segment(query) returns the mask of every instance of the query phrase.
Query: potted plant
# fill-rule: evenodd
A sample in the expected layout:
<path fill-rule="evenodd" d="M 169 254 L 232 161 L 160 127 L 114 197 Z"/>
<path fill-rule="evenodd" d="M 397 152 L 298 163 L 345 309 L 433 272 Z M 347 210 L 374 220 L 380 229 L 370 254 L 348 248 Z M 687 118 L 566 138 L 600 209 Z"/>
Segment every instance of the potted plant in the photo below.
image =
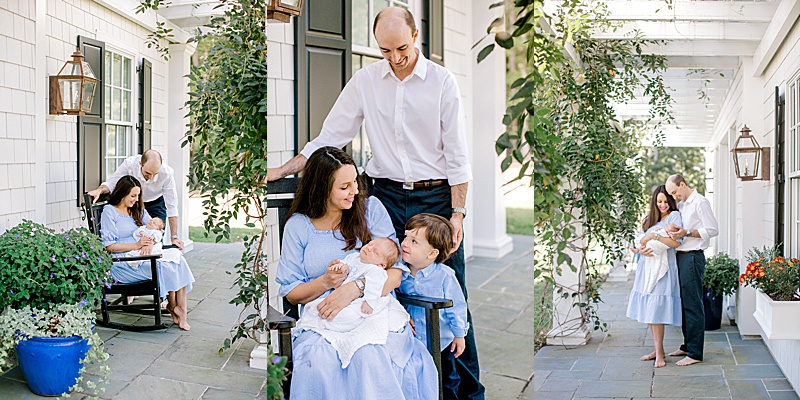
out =
<path fill-rule="evenodd" d="M 108 356 L 98 335 L 93 332 L 94 306 L 98 305 L 104 283 L 109 286 L 111 259 L 98 237 L 84 228 L 58 232 L 32 221 L 25 221 L 0 235 L 0 311 L 0 368 L 6 369 L 18 361 L 29 387 L 34 393 L 51 396 L 84 390 L 82 375 L 88 363 L 103 363 Z M 108 368 L 100 366 L 101 383 L 108 374 Z M 86 388 L 96 388 L 96 382 L 86 382 Z"/>
<path fill-rule="evenodd" d="M 758 289 L 756 296 L 756 310 L 753 315 L 764 331 L 768 339 L 787 339 L 796 340 L 800 339 L 800 320 L 796 317 L 800 311 L 800 260 L 796 258 L 787 258 L 777 255 L 774 251 L 755 258 L 748 264 L 744 273 L 740 275 L 739 282 L 745 286 L 750 286 Z"/>
<path fill-rule="evenodd" d="M 722 310 L 723 296 L 733 294 L 738 285 L 737 279 L 739 275 L 739 271 L 738 260 L 732 258 L 724 252 L 720 252 L 707 260 L 703 281 L 704 293 L 703 299 L 705 315 L 705 330 L 715 330 L 720 328 L 722 316 Z"/>

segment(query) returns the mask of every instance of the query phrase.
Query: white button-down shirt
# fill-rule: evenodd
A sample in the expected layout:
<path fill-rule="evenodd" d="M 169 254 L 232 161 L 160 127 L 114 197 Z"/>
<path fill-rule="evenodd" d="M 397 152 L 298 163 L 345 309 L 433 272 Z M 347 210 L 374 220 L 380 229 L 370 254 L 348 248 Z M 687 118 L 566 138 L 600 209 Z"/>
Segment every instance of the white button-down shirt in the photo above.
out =
<path fill-rule="evenodd" d="M 136 155 L 127 158 L 106 181 L 103 183 L 112 193 L 119 179 L 126 175 L 130 175 L 138 179 L 142 186 L 141 198 L 145 202 L 156 200 L 163 195 L 165 202 L 167 217 L 174 217 L 178 216 L 177 195 L 176 185 L 174 179 L 174 170 L 170 167 L 162 163 L 160 170 L 151 180 L 147 181 L 143 176 L 140 163 L 141 155 Z"/>
<path fill-rule="evenodd" d="M 374 156 L 367 165 L 366 172 L 373 178 L 386 178 L 401 182 L 413 182 L 432 179 L 448 179 L 451 186 L 472 181 L 471 168 L 469 164 L 465 122 L 459 89 L 455 78 L 450 71 L 428 60 L 418 51 L 418 59 L 412 74 L 402 81 L 398 79 L 385 59 L 358 70 L 345 87 L 325 120 L 319 136 L 307 144 L 301 153 L 307 158 L 320 147 L 329 146 L 342 147 L 353 139 L 364 121 L 370 145 Z"/>
<path fill-rule="evenodd" d="M 679 203 L 678 208 L 681 214 L 683 227 L 686 231 L 697 230 L 701 236 L 684 237 L 682 244 L 676 249 L 682 251 L 703 250 L 709 247 L 710 239 L 718 235 L 718 224 L 713 214 L 710 203 L 707 199 L 695 190 L 692 193 L 686 200 Z"/>

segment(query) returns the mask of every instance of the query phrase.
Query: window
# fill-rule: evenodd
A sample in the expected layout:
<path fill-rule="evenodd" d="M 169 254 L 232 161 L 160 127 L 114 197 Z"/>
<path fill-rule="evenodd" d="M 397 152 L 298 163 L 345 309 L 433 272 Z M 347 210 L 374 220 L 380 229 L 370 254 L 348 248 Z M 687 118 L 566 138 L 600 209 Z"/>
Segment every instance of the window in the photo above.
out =
<path fill-rule="evenodd" d="M 789 182 L 789 198 L 786 203 L 791 205 L 788 210 L 789 214 L 788 222 L 789 226 L 789 237 L 785 240 L 790 246 L 784 249 L 788 254 L 796 254 L 800 249 L 798 245 L 800 236 L 800 154 L 797 150 L 789 152 L 790 161 L 787 166 L 787 175 Z M 788 86 L 789 107 L 787 111 L 789 136 L 790 142 L 787 149 L 797 149 L 800 144 L 800 98 L 800 74 L 792 80 Z"/>
<path fill-rule="evenodd" d="M 106 123 L 105 142 L 105 170 L 107 174 L 112 173 L 128 157 L 137 153 L 137 145 L 134 133 L 133 110 L 133 63 L 131 58 L 107 49 L 104 58 L 105 75 L 104 84 L 104 114 Z"/>

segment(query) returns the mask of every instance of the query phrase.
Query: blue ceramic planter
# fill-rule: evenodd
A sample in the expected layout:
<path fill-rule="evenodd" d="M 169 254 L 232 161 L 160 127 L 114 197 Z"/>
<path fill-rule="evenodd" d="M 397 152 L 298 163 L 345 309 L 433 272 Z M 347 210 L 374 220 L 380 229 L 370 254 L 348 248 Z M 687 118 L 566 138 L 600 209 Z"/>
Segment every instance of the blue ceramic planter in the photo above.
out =
<path fill-rule="evenodd" d="M 78 336 L 66 337 L 36 337 L 20 342 L 16 348 L 20 366 L 24 376 L 31 391 L 39 395 L 48 396 L 58 396 L 68 391 L 75 383 L 82 366 L 80 362 L 85 356 L 90 347 L 87 340 Z"/>

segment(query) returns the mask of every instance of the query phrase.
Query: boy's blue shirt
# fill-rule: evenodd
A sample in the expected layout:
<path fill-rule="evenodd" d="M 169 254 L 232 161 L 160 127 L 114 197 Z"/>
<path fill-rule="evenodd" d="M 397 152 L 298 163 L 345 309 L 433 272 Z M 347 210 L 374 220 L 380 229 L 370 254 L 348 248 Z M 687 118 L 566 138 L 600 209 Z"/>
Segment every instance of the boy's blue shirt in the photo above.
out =
<path fill-rule="evenodd" d="M 418 271 L 416 277 L 411 275 L 408 271 L 403 271 L 403 279 L 398 289 L 400 293 L 450 299 L 453 301 L 453 307 L 440 310 L 440 350 L 444 350 L 451 344 L 455 337 L 465 337 L 469 326 L 467 320 L 467 304 L 453 270 L 446 265 L 434 262 L 427 267 Z M 425 312 L 423 308 L 409 305 L 407 309 L 415 324 L 416 338 L 427 344 L 427 333 L 425 321 Z"/>

